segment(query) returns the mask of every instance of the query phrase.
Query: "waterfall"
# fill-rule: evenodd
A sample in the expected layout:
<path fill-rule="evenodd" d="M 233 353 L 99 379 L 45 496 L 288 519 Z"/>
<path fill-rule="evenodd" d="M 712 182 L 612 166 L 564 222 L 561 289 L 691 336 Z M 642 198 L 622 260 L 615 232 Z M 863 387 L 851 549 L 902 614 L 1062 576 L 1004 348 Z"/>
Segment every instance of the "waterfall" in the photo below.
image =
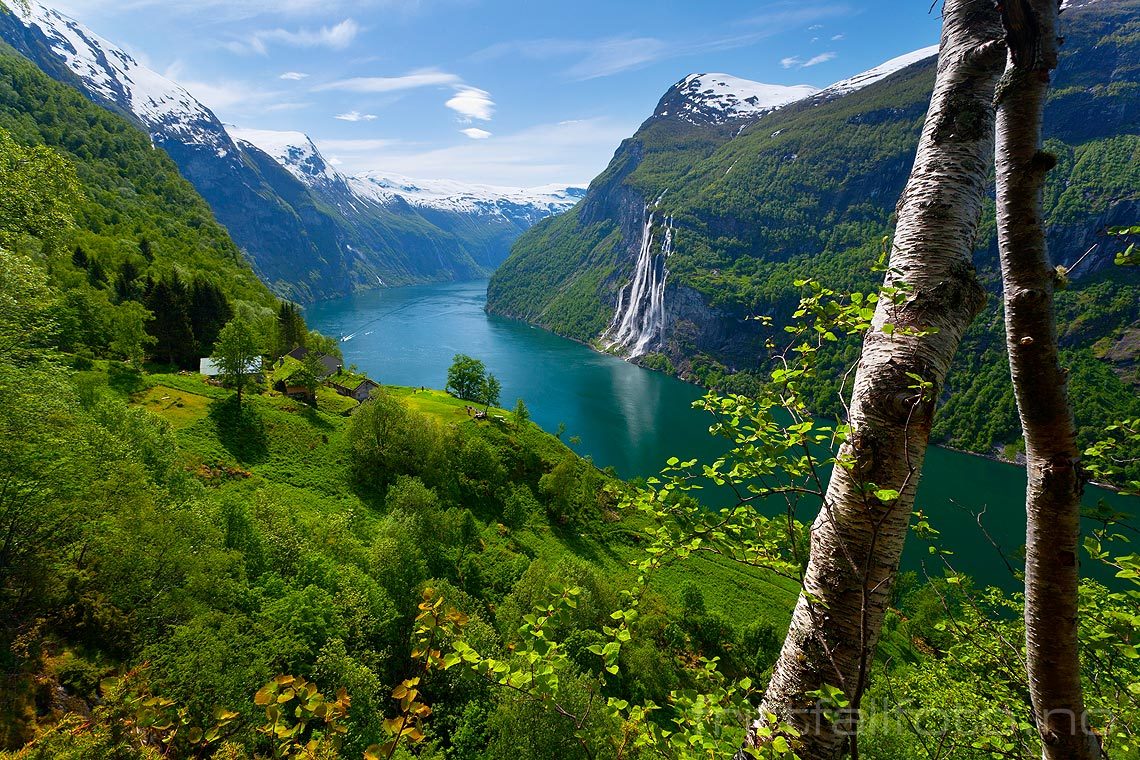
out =
<path fill-rule="evenodd" d="M 674 225 L 672 216 L 665 216 L 660 246 L 656 245 L 654 230 L 656 203 L 653 210 L 646 206 L 646 221 L 643 229 L 640 248 L 633 275 L 629 283 L 619 291 L 617 305 L 613 319 L 601 339 L 607 350 L 615 350 L 629 358 L 635 358 L 648 353 L 650 347 L 662 337 L 665 319 L 664 296 L 665 282 L 668 275 L 666 263 L 673 250 Z"/>

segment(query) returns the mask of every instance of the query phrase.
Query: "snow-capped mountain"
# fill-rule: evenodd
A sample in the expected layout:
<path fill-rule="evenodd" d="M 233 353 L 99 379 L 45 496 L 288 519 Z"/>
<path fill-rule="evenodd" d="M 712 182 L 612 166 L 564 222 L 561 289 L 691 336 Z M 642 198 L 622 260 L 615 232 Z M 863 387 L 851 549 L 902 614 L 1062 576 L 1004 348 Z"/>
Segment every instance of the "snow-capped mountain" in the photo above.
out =
<path fill-rule="evenodd" d="M 570 188 L 515 189 L 465 185 L 439 180 L 426 182 L 381 174 L 359 177 L 344 177 L 326 161 L 311 139 L 302 133 L 226 128 L 211 111 L 182 86 L 139 63 L 133 56 L 78 22 L 36 0 L 6 3 L 15 13 L 0 13 L 0 37 L 54 78 L 78 89 L 89 99 L 127 118 L 151 135 L 152 143 L 166 152 L 206 200 L 265 281 L 280 294 L 300 301 L 339 295 L 384 283 L 390 285 L 483 276 L 505 259 L 515 238 L 537 221 L 570 208 L 584 192 Z"/>
<path fill-rule="evenodd" d="M 350 184 L 358 194 L 383 202 L 396 197 L 413 206 L 462 213 L 504 213 L 509 209 L 532 209 L 540 218 L 567 210 L 585 195 L 585 188 L 550 185 L 531 188 L 516 188 L 462 183 L 449 180 L 417 180 L 393 174 L 371 172 L 350 177 Z"/>
<path fill-rule="evenodd" d="M 660 103 L 654 116 L 672 116 L 694 124 L 715 124 L 737 119 L 750 119 L 815 94 L 819 89 L 808 85 L 783 86 L 760 83 L 721 73 L 690 74 L 675 85 Z"/>
<path fill-rule="evenodd" d="M 934 45 L 904 54 L 865 71 L 821 89 L 807 85 L 772 85 L 721 73 L 690 74 L 671 87 L 658 104 L 653 117 L 671 117 L 699 126 L 752 121 L 791 104 L 811 99 L 818 102 L 847 94 L 871 85 L 907 67 L 938 54 L 938 46 Z"/>
<path fill-rule="evenodd" d="M 270 156 L 306 186 L 326 192 L 353 194 L 354 199 L 388 205 L 402 202 L 412 207 L 465 215 L 499 215 L 514 221 L 523 221 L 529 226 L 547 216 L 569 210 L 585 193 L 585 189 L 552 185 L 533 188 L 517 188 L 465 183 L 452 180 L 420 180 L 382 172 L 370 172 L 357 175 L 342 175 L 325 159 L 311 138 L 299 132 L 248 129 L 227 125 L 230 136 L 240 145 L 253 146 Z"/>
<path fill-rule="evenodd" d="M 93 98 L 119 106 L 135 116 L 151 131 L 157 131 L 185 142 L 210 145 L 222 156 L 234 148 L 223 131 L 216 130 L 214 114 L 179 85 L 154 71 L 141 65 L 134 57 L 69 17 L 34 0 L 27 0 L 26 4 L 18 2 L 9 3 L 12 11 L 25 27 L 38 30 L 47 46 L 83 84 Z"/>

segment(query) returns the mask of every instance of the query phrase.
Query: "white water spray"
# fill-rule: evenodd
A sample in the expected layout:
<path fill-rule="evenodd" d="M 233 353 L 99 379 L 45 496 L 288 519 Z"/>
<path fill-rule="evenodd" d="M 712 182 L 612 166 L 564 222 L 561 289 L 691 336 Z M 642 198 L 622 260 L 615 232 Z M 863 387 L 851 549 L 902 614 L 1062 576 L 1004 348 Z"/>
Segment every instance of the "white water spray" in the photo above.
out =
<path fill-rule="evenodd" d="M 631 281 L 619 292 L 615 316 L 601 339 L 607 350 L 615 350 L 631 359 L 644 355 L 662 336 L 665 319 L 664 297 L 665 283 L 668 275 L 667 260 L 673 250 L 673 217 L 664 216 L 664 229 L 659 248 L 655 244 L 654 226 L 656 214 L 647 204 L 645 211 L 647 216 L 642 235 L 641 246 Z"/>

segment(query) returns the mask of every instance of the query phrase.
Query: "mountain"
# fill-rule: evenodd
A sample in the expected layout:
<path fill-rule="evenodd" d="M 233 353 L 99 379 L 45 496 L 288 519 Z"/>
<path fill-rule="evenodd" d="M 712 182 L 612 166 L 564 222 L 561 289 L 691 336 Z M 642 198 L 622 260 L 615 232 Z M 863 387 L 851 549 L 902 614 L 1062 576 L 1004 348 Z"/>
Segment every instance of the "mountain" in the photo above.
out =
<path fill-rule="evenodd" d="M 574 205 L 573 190 L 562 190 L 558 201 L 545 192 L 456 187 L 435 205 L 422 203 L 424 193 L 374 193 L 369 177 L 351 182 L 331 169 L 306 135 L 235 129 L 236 140 L 214 114 L 181 86 L 144 66 L 125 51 L 65 15 L 34 0 L 25 3 L 11 3 L 12 14 L 0 13 L 0 37 L 54 78 L 78 89 L 94 102 L 125 117 L 150 134 L 154 145 L 165 150 L 207 201 L 263 278 L 277 294 L 301 301 L 340 295 L 360 289 L 433 280 L 464 279 L 486 275 L 505 258 L 514 239 L 535 221 Z M 480 202 L 447 204 L 446 200 L 469 197 Z"/>
<path fill-rule="evenodd" d="M 461 242 L 465 252 L 474 262 L 473 274 L 488 273 L 505 260 L 514 239 L 541 219 L 566 211 L 585 195 L 585 189 L 550 186 L 530 189 L 475 185 L 446 180 L 419 180 L 374 172 L 353 176 L 342 175 L 330 165 L 310 138 L 303 133 L 248 129 L 227 125 L 228 132 L 241 149 L 254 154 L 261 153 L 269 157 L 343 217 L 349 227 L 377 218 L 396 215 L 417 216 L 439 230 Z M 365 239 L 354 243 L 359 247 L 370 243 Z"/>
<path fill-rule="evenodd" d="M 137 278 L 161 279 L 177 272 L 186 285 L 201 277 L 219 287 L 230 298 L 261 309 L 277 303 L 223 227 L 215 221 L 209 207 L 165 153 L 154 150 L 147 135 L 126 120 L 91 103 L 72 88 L 58 83 L 0 42 L 0 135 L 8 136 L 19 145 L 52 147 L 74 169 L 81 194 L 74 208 L 75 230 L 67 236 L 82 253 L 75 252 L 75 259 L 85 262 L 92 287 L 107 292 L 126 261 L 133 265 Z M 53 277 L 70 271 L 73 249 L 54 253 L 49 261 Z M 97 329 L 90 311 L 71 322 L 61 316 L 61 328 L 80 330 Z M 75 299 L 68 301 L 67 310 L 76 305 Z"/>
<path fill-rule="evenodd" d="M 717 74 L 687 76 L 671 88 L 635 134 L 620 145 L 607 169 L 591 183 L 586 198 L 568 213 L 540 224 L 522 236 L 489 285 L 488 310 L 525 320 L 649 366 L 662 368 L 709 385 L 743 389 L 767 371 L 765 340 L 781 334 L 748 317 L 767 313 L 786 321 L 800 296 L 794 281 L 812 276 L 837 289 L 875 288 L 871 266 L 891 229 L 893 209 L 909 173 L 933 82 L 936 48 L 925 48 L 789 102 L 788 90 Z M 1099 245 L 1072 273 L 1072 287 L 1059 296 L 1064 341 L 1074 371 L 1073 393 L 1086 437 L 1116 415 L 1140 413 L 1135 394 L 1140 327 L 1140 272 L 1112 267 L 1113 249 L 1102 230 L 1140 218 L 1140 1 L 1100 0 L 1068 7 L 1061 18 L 1066 41 L 1046 114 L 1048 149 L 1059 158 L 1045 197 L 1050 247 L 1058 264 L 1073 265 L 1090 246 Z M 937 430 L 943 441 L 979 452 L 1016 442 L 1019 432 L 1008 380 L 996 298 L 967 338 Z M 979 239 L 975 265 L 992 291 L 1000 289 L 992 204 Z M 820 402 L 835 407 L 839 380 L 828 380 L 815 390 Z M 855 353 L 833 357 L 837 378 Z M 988 420 L 983 431 L 970 433 L 969 418 Z"/>

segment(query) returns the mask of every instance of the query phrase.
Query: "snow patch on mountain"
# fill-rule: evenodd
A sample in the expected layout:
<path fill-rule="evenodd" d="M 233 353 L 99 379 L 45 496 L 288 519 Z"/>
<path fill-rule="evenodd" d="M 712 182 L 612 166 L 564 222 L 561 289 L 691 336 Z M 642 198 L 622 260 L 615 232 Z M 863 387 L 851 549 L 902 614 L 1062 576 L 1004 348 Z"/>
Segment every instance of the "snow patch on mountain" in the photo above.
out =
<path fill-rule="evenodd" d="M 401 201 L 413 207 L 465 214 L 502 214 L 516 218 L 521 216 L 533 221 L 567 210 L 586 194 L 584 189 L 551 185 L 533 188 L 516 188 L 464 183 L 452 180 L 420 180 L 382 172 L 371 172 L 353 176 L 342 175 L 329 164 L 311 139 L 301 132 L 248 129 L 227 125 L 227 131 L 239 144 L 250 145 L 267 154 L 307 186 L 318 188 L 328 188 L 334 185 L 345 187 L 358 199 L 388 205 Z"/>
<path fill-rule="evenodd" d="M 664 98 L 658 108 L 656 116 L 674 116 L 694 124 L 717 123 L 738 119 L 753 118 L 815 94 L 819 89 L 808 85 L 783 86 L 761 83 L 722 73 L 690 74 L 674 86 L 673 91 Z"/>
<path fill-rule="evenodd" d="M 25 26 L 38 28 L 54 52 L 76 76 L 80 78 L 93 94 L 128 110 L 143 122 L 149 131 L 188 143 L 206 145 L 215 149 L 220 157 L 225 157 L 233 147 L 222 131 L 212 127 L 217 121 L 213 113 L 178 84 L 143 66 L 128 53 L 65 15 L 34 0 L 25 3 L 9 3 L 11 9 Z"/>
<path fill-rule="evenodd" d="M 511 207 L 516 211 L 523 207 L 531 207 L 542 216 L 560 213 L 569 209 L 585 195 L 585 189 L 552 185 L 529 188 L 516 188 L 464 183 L 451 180 L 418 180 L 396 175 L 374 172 L 370 172 L 348 178 L 349 186 L 360 196 L 382 203 L 389 203 L 398 198 L 412 206 L 461 213 L 476 213 L 500 212 Z"/>
<path fill-rule="evenodd" d="M 835 97 L 848 94 L 857 90 L 862 89 L 883 79 L 900 70 L 938 54 L 939 46 L 933 45 L 895 57 L 875 67 L 833 84 L 818 93 L 820 97 Z"/>
<path fill-rule="evenodd" d="M 252 146 L 267 154 L 299 180 L 310 187 L 334 184 L 343 180 L 324 158 L 311 139 L 303 133 L 295 131 L 278 131 L 241 128 L 227 124 L 226 129 L 230 136 L 238 143 Z"/>

